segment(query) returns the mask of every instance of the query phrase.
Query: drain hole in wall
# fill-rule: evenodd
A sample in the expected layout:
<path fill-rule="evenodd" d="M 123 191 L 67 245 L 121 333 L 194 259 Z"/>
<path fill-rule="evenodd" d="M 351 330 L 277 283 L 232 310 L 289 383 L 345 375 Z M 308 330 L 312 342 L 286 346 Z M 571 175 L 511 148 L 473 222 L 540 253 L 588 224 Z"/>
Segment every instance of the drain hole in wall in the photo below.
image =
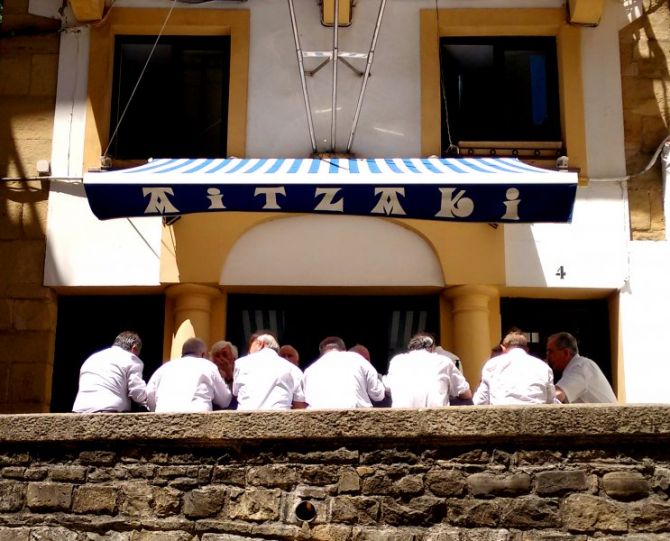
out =
<path fill-rule="evenodd" d="M 301 501 L 295 508 L 294 513 L 297 519 L 304 522 L 312 522 L 316 517 L 317 512 L 315 506 L 311 502 L 307 501 Z"/>

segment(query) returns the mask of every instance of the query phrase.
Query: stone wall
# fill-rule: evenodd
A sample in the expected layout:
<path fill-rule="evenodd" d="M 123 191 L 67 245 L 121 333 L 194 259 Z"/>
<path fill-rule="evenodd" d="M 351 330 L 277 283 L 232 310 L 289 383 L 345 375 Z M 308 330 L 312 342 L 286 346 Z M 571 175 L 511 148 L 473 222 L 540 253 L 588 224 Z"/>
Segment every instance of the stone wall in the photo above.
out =
<path fill-rule="evenodd" d="M 36 165 L 38 160 L 50 160 L 56 87 L 59 39 L 59 22 L 28 15 L 28 0 L 5 0 L 0 49 L 0 179 L 0 281 L 0 412 L 49 411 L 51 377 L 56 318 L 56 302 L 51 291 L 43 287 L 48 188 L 48 182 L 31 180 L 37 176 Z"/>
<path fill-rule="evenodd" d="M 645 168 L 659 144 L 670 133 L 670 5 L 667 0 L 644 0 L 645 14 L 620 32 L 620 43 L 625 140 L 627 170 L 629 174 L 640 172 Z M 662 175 L 659 161 L 647 174 L 632 179 L 629 185 L 629 194 L 632 234 L 634 239 L 663 240 L 665 235 L 663 207 Z"/>
<path fill-rule="evenodd" d="M 131 414 L 0 416 L 0 540 L 229 541 L 272 539 L 278 540 L 405 541 L 615 539 L 652 541 L 670 538 L 670 407 L 619 406 L 615 407 L 546 406 L 530 408 L 455 407 L 438 410 L 255 413 L 225 412 L 179 415 Z"/>

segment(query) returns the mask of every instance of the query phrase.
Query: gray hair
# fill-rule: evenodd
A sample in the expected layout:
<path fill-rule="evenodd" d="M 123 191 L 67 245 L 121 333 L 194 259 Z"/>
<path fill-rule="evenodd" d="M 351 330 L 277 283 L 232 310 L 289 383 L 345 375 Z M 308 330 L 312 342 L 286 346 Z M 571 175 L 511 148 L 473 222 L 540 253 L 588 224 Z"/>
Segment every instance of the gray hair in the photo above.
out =
<path fill-rule="evenodd" d="M 142 342 L 138 334 L 131 331 L 124 331 L 117 336 L 113 342 L 113 346 L 117 346 L 127 351 L 131 351 L 134 345 L 138 355 L 141 350 L 142 346 Z"/>
<path fill-rule="evenodd" d="M 409 341 L 407 347 L 408 351 L 423 350 L 431 350 L 435 347 L 436 343 L 435 338 L 430 334 L 426 332 L 419 332 L 414 335 Z"/>
<path fill-rule="evenodd" d="M 195 337 L 186 340 L 182 347 L 182 357 L 189 356 L 200 357 L 204 357 L 207 352 L 207 345 L 202 339 Z"/>
<path fill-rule="evenodd" d="M 216 354 L 223 349 L 230 348 L 233 355 L 234 359 L 238 359 L 238 349 L 235 345 L 228 341 L 222 340 L 223 341 L 218 341 L 213 344 L 210 351 L 210 357 Z"/>
<path fill-rule="evenodd" d="M 578 355 L 579 353 L 577 341 L 575 337 L 569 333 L 565 332 L 560 332 L 550 336 L 547 340 L 554 340 L 555 344 L 558 349 L 567 349 L 571 351 L 574 355 Z"/>
<path fill-rule="evenodd" d="M 262 334 L 256 337 L 255 341 L 260 342 L 263 346 L 263 348 L 269 348 L 277 352 L 279 351 L 279 345 L 277 339 L 271 334 Z"/>
<path fill-rule="evenodd" d="M 502 342 L 502 346 L 506 349 L 519 348 L 526 350 L 528 349 L 528 339 L 525 334 L 519 331 L 507 333 Z"/>

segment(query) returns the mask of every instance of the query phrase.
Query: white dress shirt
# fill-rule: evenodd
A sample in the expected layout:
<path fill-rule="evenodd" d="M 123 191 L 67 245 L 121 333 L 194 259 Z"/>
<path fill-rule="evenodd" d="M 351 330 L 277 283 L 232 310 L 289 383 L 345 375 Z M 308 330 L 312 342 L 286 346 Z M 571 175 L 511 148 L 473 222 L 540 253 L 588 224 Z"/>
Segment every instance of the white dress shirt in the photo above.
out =
<path fill-rule="evenodd" d="M 143 368 L 143 363 L 136 355 L 118 346 L 113 346 L 93 354 L 83 363 L 80 372 L 78 392 L 73 407 L 73 412 L 88 413 L 101 411 L 114 412 L 120 412 L 131 411 L 131 399 L 141 405 L 145 405 L 147 399 L 145 382 L 142 378 Z"/>
<path fill-rule="evenodd" d="M 387 377 L 385 381 L 391 392 L 392 407 L 405 408 L 449 406 L 449 396 L 456 397 L 462 393 L 469 390 L 469 385 L 452 360 L 447 356 L 425 350 L 417 350 L 397 355 L 391 359 Z"/>
<path fill-rule="evenodd" d="M 561 379 L 555 384 L 564 392 L 569 403 L 616 403 L 617 399 L 608 381 L 596 363 L 590 359 L 577 355 L 575 355 L 568 364 L 563 372 Z"/>
<path fill-rule="evenodd" d="M 489 359 L 484 366 L 482 372 L 482 380 L 473 398 L 474 405 L 490 404 L 494 405 L 513 404 L 539 404 L 546 403 L 550 404 L 555 402 L 555 389 L 553 383 L 553 372 L 547 363 L 530 355 L 520 348 L 512 348 L 506 353 Z"/>
<path fill-rule="evenodd" d="M 273 349 L 266 347 L 256 352 L 240 358 L 235 361 L 233 381 L 233 394 L 237 396 L 238 402 L 237 410 L 284 410 L 291 409 L 292 402 L 305 402 L 302 386 L 303 372 L 296 366 L 280 356 Z"/>
<path fill-rule="evenodd" d="M 218 369 L 214 363 L 201 357 L 186 356 L 182 358 L 169 361 L 164 364 L 154 372 L 147 385 L 148 406 L 152 410 L 158 412 L 204 412 L 211 411 L 214 403 L 223 408 L 227 407 L 231 400 L 231 393 L 220 374 Z"/>
<path fill-rule="evenodd" d="M 372 407 L 371 399 L 377 401 L 383 400 L 385 393 L 385 388 L 374 366 L 360 355 L 354 352 L 340 351 L 328 351 L 305 370 L 303 382 L 305 398 L 309 408 L 332 409 L 348 409 L 366 407 Z"/>

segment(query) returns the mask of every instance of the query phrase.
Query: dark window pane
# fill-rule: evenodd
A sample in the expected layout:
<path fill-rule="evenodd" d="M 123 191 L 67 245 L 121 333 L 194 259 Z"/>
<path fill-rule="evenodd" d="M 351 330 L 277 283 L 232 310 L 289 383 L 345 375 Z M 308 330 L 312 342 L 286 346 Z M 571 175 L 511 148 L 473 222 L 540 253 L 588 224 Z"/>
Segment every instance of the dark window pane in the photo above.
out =
<path fill-rule="evenodd" d="M 230 49 L 229 37 L 162 37 L 154 50 L 155 36 L 116 36 L 113 98 L 110 131 L 110 138 L 118 124 L 118 130 L 110 148 L 110 153 L 114 158 L 137 159 L 173 157 L 226 157 L 226 147 Z"/>
<path fill-rule="evenodd" d="M 557 62 L 555 39 L 542 37 L 518 38 L 482 37 L 478 38 L 441 38 L 441 59 L 443 92 L 442 115 L 443 149 L 449 144 L 449 133 L 454 144 L 460 141 L 561 141 Z"/>

